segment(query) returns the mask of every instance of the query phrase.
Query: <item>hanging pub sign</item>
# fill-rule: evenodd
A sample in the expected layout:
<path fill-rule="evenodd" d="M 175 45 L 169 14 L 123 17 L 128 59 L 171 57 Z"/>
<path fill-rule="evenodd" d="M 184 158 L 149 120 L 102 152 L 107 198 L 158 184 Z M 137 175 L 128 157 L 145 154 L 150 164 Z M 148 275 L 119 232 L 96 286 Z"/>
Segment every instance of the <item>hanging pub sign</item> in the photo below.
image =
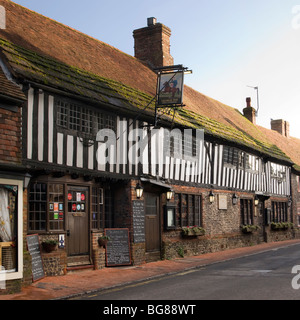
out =
<path fill-rule="evenodd" d="M 184 71 L 167 72 L 163 72 L 159 73 L 158 78 L 158 106 L 181 105 L 183 101 L 183 93 L 184 75 Z"/>

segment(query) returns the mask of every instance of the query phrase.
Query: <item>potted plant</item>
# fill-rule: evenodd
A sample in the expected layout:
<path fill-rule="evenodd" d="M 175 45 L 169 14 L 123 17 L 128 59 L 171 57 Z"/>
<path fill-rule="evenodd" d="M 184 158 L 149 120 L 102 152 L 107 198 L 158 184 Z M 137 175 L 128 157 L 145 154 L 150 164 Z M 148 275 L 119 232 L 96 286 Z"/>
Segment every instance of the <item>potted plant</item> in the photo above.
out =
<path fill-rule="evenodd" d="M 107 243 L 110 239 L 110 237 L 105 235 L 101 236 L 98 238 L 98 243 L 101 248 L 101 245 L 104 249 L 106 247 Z"/>
<path fill-rule="evenodd" d="M 57 240 L 49 239 L 42 241 L 42 246 L 44 250 L 48 253 L 52 252 L 52 251 L 56 250 L 58 242 Z"/>

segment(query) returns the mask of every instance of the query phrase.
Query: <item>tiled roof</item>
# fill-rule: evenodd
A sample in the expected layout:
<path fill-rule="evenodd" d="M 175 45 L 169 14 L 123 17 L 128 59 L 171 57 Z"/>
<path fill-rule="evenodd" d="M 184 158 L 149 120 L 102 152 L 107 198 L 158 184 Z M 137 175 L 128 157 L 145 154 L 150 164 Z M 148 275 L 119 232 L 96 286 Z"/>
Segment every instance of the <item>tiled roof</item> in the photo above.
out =
<path fill-rule="evenodd" d="M 153 115 L 154 103 L 150 103 L 156 92 L 156 74 L 138 60 L 104 43 L 7 0 L 0 0 L 0 5 L 5 6 L 7 19 L 5 30 L 0 30 L 0 48 L 16 77 L 23 78 L 79 95 L 115 108 L 125 111 L 139 112 L 146 107 L 146 113 Z M 287 161 L 291 158 L 300 165 L 300 159 L 291 156 L 289 149 L 284 153 L 277 142 L 266 135 L 261 127 L 253 125 L 237 110 L 210 98 L 185 85 L 184 96 L 185 108 L 178 111 L 174 119 L 176 123 L 189 127 L 204 128 L 205 134 L 258 151 L 264 155 Z"/>
<path fill-rule="evenodd" d="M 0 94 L 8 99 L 18 100 L 25 101 L 26 99 L 25 95 L 24 94 L 20 88 L 15 84 L 12 82 L 8 80 L 0 66 Z"/>
<path fill-rule="evenodd" d="M 105 43 L 80 32 L 21 6 L 9 0 L 0 0 L 0 5 L 4 6 L 6 10 L 6 29 L 0 29 L 0 37 L 5 39 L 32 51 L 55 59 L 66 64 L 88 71 L 106 78 L 115 80 L 147 93 L 154 94 L 156 89 L 156 74 L 138 60 Z"/>
<path fill-rule="evenodd" d="M 145 113 L 154 115 L 154 102 L 151 96 L 116 81 L 110 80 L 77 68 L 70 66 L 15 45 L 5 40 L 0 39 L 0 49 L 8 62 L 16 78 L 21 78 L 44 85 L 88 98 L 93 101 L 117 108 L 121 111 L 131 111 L 139 113 Z M 177 125 L 187 127 L 204 129 L 206 134 L 217 138 L 235 143 L 258 151 L 266 155 L 274 157 L 282 160 L 289 161 L 288 157 L 275 145 L 271 145 L 266 141 L 260 141 L 243 131 L 237 129 L 233 126 L 226 125 L 222 123 L 189 110 L 181 109 L 176 114 L 174 120 Z M 247 124 L 248 121 L 233 109 L 231 110 Z M 173 121 L 170 116 L 164 116 L 165 120 Z"/>

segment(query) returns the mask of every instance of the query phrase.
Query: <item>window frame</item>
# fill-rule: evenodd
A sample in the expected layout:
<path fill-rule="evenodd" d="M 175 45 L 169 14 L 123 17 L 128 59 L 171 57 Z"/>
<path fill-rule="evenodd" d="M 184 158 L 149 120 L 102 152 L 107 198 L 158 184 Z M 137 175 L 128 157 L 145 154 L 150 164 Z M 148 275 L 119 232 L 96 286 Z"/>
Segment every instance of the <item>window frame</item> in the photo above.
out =
<path fill-rule="evenodd" d="M 176 206 L 175 213 L 176 227 L 181 228 L 191 226 L 197 226 L 202 227 L 203 225 L 202 198 L 202 194 L 184 193 L 175 193 L 175 208 Z M 187 198 L 183 203 L 183 197 Z M 193 215 L 192 220 L 193 220 L 191 223 L 191 214 Z M 186 224 L 182 222 L 186 219 Z M 191 201 L 193 210 L 191 210 L 191 205 Z M 196 201 L 197 197 L 199 199 Z M 182 216 L 185 215 L 185 218 Z"/>
<path fill-rule="evenodd" d="M 3 185 L 8 185 L 17 186 L 18 188 L 18 203 L 17 226 L 17 266 L 17 272 L 5 273 L 5 280 L 13 280 L 22 279 L 23 277 L 23 188 L 24 182 L 23 180 L 19 180 L 5 179 L 0 178 L 0 184 Z"/>
<path fill-rule="evenodd" d="M 39 179 L 31 181 L 31 182 L 28 188 L 28 200 L 27 228 L 29 234 L 50 234 L 48 233 L 56 234 L 65 233 L 67 229 L 67 225 L 68 191 L 68 186 L 84 186 L 82 184 L 66 182 L 62 181 L 58 182 L 54 180 L 48 180 Z M 90 229 L 96 231 L 102 230 L 105 228 L 112 227 L 115 223 L 114 219 L 115 219 L 113 212 L 113 193 L 104 187 L 96 183 L 84 185 L 89 189 L 89 200 L 88 198 Z M 30 219 L 30 189 L 33 184 L 45 184 L 47 189 L 46 193 L 45 208 L 46 208 L 45 213 L 46 217 L 45 224 L 45 228 L 40 230 L 30 228 L 30 223 L 35 221 Z M 50 229 L 50 224 L 53 219 L 51 221 L 50 213 L 52 213 L 49 205 L 53 203 L 50 199 L 50 185 L 58 185 L 58 184 L 62 185 L 63 195 L 62 193 L 63 205 L 63 210 L 58 210 L 63 212 L 63 229 Z M 93 211 L 95 207 L 94 200 L 101 202 L 97 207 L 96 220 L 93 219 Z M 94 189 L 97 189 L 97 198 L 96 200 L 93 193 Z"/>
<path fill-rule="evenodd" d="M 240 211 L 241 225 L 254 225 L 254 203 L 253 199 L 247 198 L 241 198 L 240 201 Z"/>
<path fill-rule="evenodd" d="M 95 140 L 98 132 L 102 129 L 110 129 L 116 132 L 117 123 L 115 114 L 110 114 L 101 110 L 97 110 L 94 108 L 68 99 L 56 97 L 54 104 L 55 105 L 56 123 L 59 132 L 68 132 L 72 133 L 76 135 L 79 132 L 84 135 L 95 136 Z M 75 118 L 75 114 L 79 114 L 79 117 Z M 77 119 L 77 121 L 71 121 L 71 119 Z"/>
<path fill-rule="evenodd" d="M 288 222 L 288 203 L 285 201 L 272 201 L 271 204 L 271 222 L 277 223 L 280 222 Z"/>
<path fill-rule="evenodd" d="M 60 183 L 49 181 L 42 181 L 38 180 L 36 181 L 32 181 L 29 186 L 28 189 L 28 215 L 27 220 L 28 232 L 32 234 L 35 233 L 41 234 L 53 232 L 51 233 L 62 233 L 66 231 L 66 190 L 65 183 L 61 182 Z M 45 229 L 30 229 L 30 223 L 36 221 L 30 219 L 31 210 L 30 205 L 31 205 L 31 201 L 35 201 L 35 203 L 38 203 L 38 200 L 30 200 L 31 188 L 33 184 L 45 184 L 46 186 L 46 199 L 44 200 L 40 200 L 40 202 L 44 202 L 45 204 Z M 61 229 L 51 229 L 49 224 L 55 220 L 51 219 L 50 218 L 50 213 L 53 213 L 50 209 L 50 204 L 54 203 L 50 201 L 50 190 L 49 185 L 55 185 L 57 186 L 58 184 L 62 185 L 62 189 L 63 191 L 62 195 L 63 203 L 63 216 L 63 228 Z M 51 193 L 54 194 L 52 191 Z"/>
<path fill-rule="evenodd" d="M 91 229 L 94 230 L 99 230 L 104 229 L 105 217 L 105 207 L 104 194 L 104 190 L 102 187 L 96 186 L 92 186 L 91 188 L 92 192 L 91 197 L 91 202 L 90 206 L 91 210 Z M 96 214 L 96 219 L 94 219 L 94 214 Z M 94 193 L 96 190 L 96 194 Z"/>

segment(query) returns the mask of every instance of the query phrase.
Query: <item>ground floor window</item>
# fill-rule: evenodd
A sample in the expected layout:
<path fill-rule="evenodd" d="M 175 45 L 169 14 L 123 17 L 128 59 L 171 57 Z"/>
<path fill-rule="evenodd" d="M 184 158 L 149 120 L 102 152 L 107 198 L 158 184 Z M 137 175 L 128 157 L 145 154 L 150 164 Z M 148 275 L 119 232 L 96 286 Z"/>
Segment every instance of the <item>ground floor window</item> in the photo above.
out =
<path fill-rule="evenodd" d="M 271 222 L 276 222 L 274 223 L 281 222 L 288 222 L 288 207 L 286 202 L 277 202 L 273 201 L 272 203 L 272 207 Z"/>
<path fill-rule="evenodd" d="M 5 180 L 0 178 L 0 272 L 6 274 L 6 278 L 4 279 L 12 279 L 21 278 L 23 275 L 17 274 L 22 272 L 22 243 L 23 202 L 23 181 Z M 3 280 L 1 276 L 1 280 Z"/>
<path fill-rule="evenodd" d="M 103 190 L 102 188 L 94 187 L 92 189 L 92 227 L 93 229 L 97 229 L 104 228 L 104 207 Z"/>
<path fill-rule="evenodd" d="M 253 213 L 253 200 L 251 199 L 241 199 L 240 202 L 241 223 L 243 225 L 252 225 L 254 224 Z"/>
<path fill-rule="evenodd" d="M 113 196 L 111 191 L 95 186 L 78 187 L 74 188 L 65 183 L 43 182 L 36 181 L 30 184 L 28 199 L 29 206 L 28 219 L 28 230 L 31 232 L 58 232 L 66 230 L 66 218 L 67 214 L 71 214 L 75 216 L 79 216 L 85 212 L 90 212 L 91 229 L 97 229 L 110 228 L 114 226 L 113 205 Z"/>
<path fill-rule="evenodd" d="M 185 194 L 175 194 L 176 210 L 176 225 L 181 227 L 194 226 L 201 226 L 202 224 L 201 211 L 201 196 L 199 195 Z"/>

